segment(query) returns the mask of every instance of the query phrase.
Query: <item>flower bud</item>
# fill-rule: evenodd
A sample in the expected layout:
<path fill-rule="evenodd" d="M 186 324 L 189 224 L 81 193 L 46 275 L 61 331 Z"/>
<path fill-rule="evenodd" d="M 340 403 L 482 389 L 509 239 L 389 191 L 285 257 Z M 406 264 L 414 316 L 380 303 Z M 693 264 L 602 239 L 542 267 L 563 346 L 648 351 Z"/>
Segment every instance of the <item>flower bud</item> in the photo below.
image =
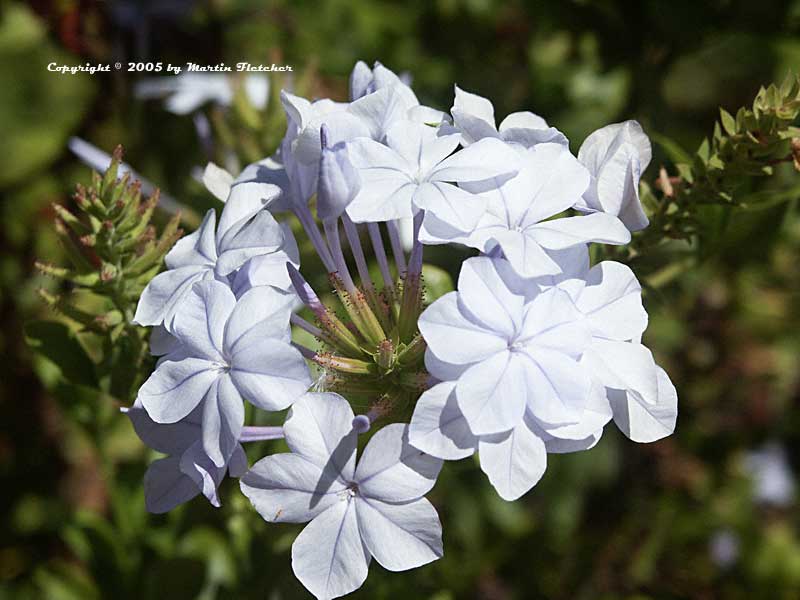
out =
<path fill-rule="evenodd" d="M 357 194 L 360 186 L 360 181 L 356 171 L 350 162 L 345 144 L 341 142 L 336 144 L 332 147 L 328 147 L 328 127 L 323 124 L 320 131 L 322 149 L 321 153 L 317 197 L 317 214 L 322 221 L 338 218 Z"/>

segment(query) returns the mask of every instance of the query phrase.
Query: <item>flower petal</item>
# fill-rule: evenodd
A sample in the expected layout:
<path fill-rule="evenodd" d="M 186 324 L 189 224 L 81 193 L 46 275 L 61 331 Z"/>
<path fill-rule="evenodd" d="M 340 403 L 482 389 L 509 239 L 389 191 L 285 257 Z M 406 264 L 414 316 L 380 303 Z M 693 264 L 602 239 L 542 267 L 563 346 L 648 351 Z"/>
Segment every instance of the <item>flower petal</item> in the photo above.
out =
<path fill-rule="evenodd" d="M 532 488 L 541 478 L 545 472 L 547 463 L 545 443 L 529 427 L 523 420 L 512 431 L 480 437 L 478 448 L 481 469 L 486 473 L 495 489 L 504 500 L 510 501 L 518 499 Z"/>
<path fill-rule="evenodd" d="M 245 417 L 243 401 L 238 391 L 234 386 L 228 374 L 224 374 L 211 386 L 205 396 L 203 403 L 202 428 L 202 444 L 204 452 L 215 465 L 220 468 L 224 467 L 232 453 L 237 447 Z"/>
<path fill-rule="evenodd" d="M 586 283 L 576 303 L 578 308 L 586 317 L 594 336 L 623 341 L 640 338 L 647 326 L 648 316 L 642 304 L 640 285 L 630 268 L 620 263 L 609 261 L 604 261 L 594 266 L 589 272 L 586 278 Z"/>
<path fill-rule="evenodd" d="M 325 510 L 342 501 L 341 495 L 345 490 L 345 486 L 334 477 L 328 477 L 320 466 L 312 463 L 306 457 L 296 454 L 284 453 L 265 457 L 256 463 L 240 480 L 241 491 L 250 501 L 262 517 L 269 522 L 285 522 L 298 523 L 310 521 Z"/>
<path fill-rule="evenodd" d="M 223 351 L 223 341 L 226 324 L 236 304 L 236 299 L 229 287 L 217 280 L 197 282 L 182 304 L 173 321 L 172 332 L 194 355 L 215 361 L 222 361 Z"/>
<path fill-rule="evenodd" d="M 640 401 L 652 405 L 657 405 L 659 392 L 657 368 L 651 353 L 645 346 L 637 343 L 614 341 L 595 338 L 591 346 L 582 359 L 582 363 L 607 387 L 630 392 Z"/>
<path fill-rule="evenodd" d="M 298 535 L 292 546 L 292 567 L 295 575 L 306 588 L 320 600 L 326 600 L 342 596 L 359 588 L 367 578 L 370 555 L 363 543 L 358 529 L 355 502 L 340 501 L 321 513 Z"/>
<path fill-rule="evenodd" d="M 507 340 L 471 321 L 459 309 L 458 292 L 451 292 L 439 298 L 424 311 L 420 317 L 418 325 L 427 345 L 438 358 L 452 364 L 465 364 L 477 362 L 495 354 L 507 348 Z"/>
<path fill-rule="evenodd" d="M 475 227 L 486 210 L 486 199 L 448 183 L 435 181 L 433 182 L 424 182 L 417 187 L 412 200 L 415 207 L 431 212 L 435 217 L 456 229 L 463 232 L 469 232 Z"/>
<path fill-rule="evenodd" d="M 590 242 L 620 245 L 630 243 L 630 232 L 619 219 L 611 215 L 603 213 L 594 213 L 583 216 L 570 217 L 541 222 L 527 229 L 526 232 L 545 248 L 556 250 Z"/>
<path fill-rule="evenodd" d="M 458 298 L 460 305 L 478 322 L 491 331 L 495 331 L 508 339 L 512 338 L 522 322 L 524 297 L 511 293 L 503 278 L 514 277 L 514 273 L 507 273 L 507 262 L 486 257 L 476 257 L 467 260 L 462 265 L 458 281 Z"/>
<path fill-rule="evenodd" d="M 394 423 L 384 427 L 374 434 L 365 448 L 359 460 L 355 475 L 355 480 L 362 496 L 389 502 L 407 502 L 421 497 L 433 487 L 442 465 L 442 460 L 426 454 L 408 443 L 408 426 L 400 423 Z"/>
<path fill-rule="evenodd" d="M 212 162 L 208 162 L 203 172 L 202 181 L 207 190 L 220 201 L 225 203 L 228 198 L 233 180 L 233 176 L 226 170 Z"/>
<path fill-rule="evenodd" d="M 215 508 L 220 506 L 217 489 L 225 475 L 226 465 L 220 467 L 214 464 L 204 451 L 202 443 L 199 440 L 183 453 L 180 462 L 180 470 L 193 481 L 195 485 Z"/>
<path fill-rule="evenodd" d="M 613 409 L 615 422 L 621 431 L 633 441 L 645 443 L 656 441 L 673 433 L 675 429 L 677 417 L 677 393 L 674 386 L 666 373 L 662 368 L 657 366 L 658 390 L 658 396 L 655 404 L 643 402 L 637 395 L 616 390 L 609 390 L 609 400 Z"/>
<path fill-rule="evenodd" d="M 221 251 L 224 246 L 223 241 L 233 229 L 248 221 L 273 202 L 281 195 L 282 191 L 280 187 L 271 183 L 255 182 L 241 182 L 231 187 L 230 194 L 220 216 L 216 234 L 217 246 Z"/>
<path fill-rule="evenodd" d="M 218 372 L 212 369 L 212 365 L 206 360 L 198 358 L 185 358 L 179 361 L 166 360 L 161 363 L 140 388 L 137 398 L 147 411 L 148 415 L 157 423 L 175 423 L 188 415 L 195 409 L 218 376 Z"/>
<path fill-rule="evenodd" d="M 516 173 L 518 169 L 519 155 L 512 147 L 499 139 L 491 138 L 484 138 L 460 150 L 440 163 L 426 175 L 429 181 L 453 182 L 470 181 L 478 181 Z"/>
<path fill-rule="evenodd" d="M 191 265 L 162 272 L 154 277 L 147 285 L 139 298 L 134 319 L 135 323 L 145 326 L 155 326 L 163 323 L 169 328 L 178 306 L 189 293 L 193 284 L 204 279 L 213 278 L 213 272 L 210 267 L 203 265 Z"/>
<path fill-rule="evenodd" d="M 512 218 L 515 224 L 526 228 L 562 212 L 579 200 L 589 184 L 590 176 L 586 168 L 575 159 L 567 148 L 559 144 L 539 144 L 532 150 L 525 153 L 519 177 L 528 184 L 526 190 L 508 196 Z"/>
<path fill-rule="evenodd" d="M 402 571 L 418 567 L 443 557 L 441 526 L 436 510 L 427 499 L 423 498 L 408 503 L 392 504 L 369 498 L 357 497 L 355 501 L 359 528 L 365 546 L 382 567 L 390 571 Z"/>
<path fill-rule="evenodd" d="M 516 343 L 528 347 L 538 347 L 557 351 L 578 359 L 591 342 L 591 331 L 567 292 L 558 288 L 549 288 L 537 295 L 526 305 L 522 328 Z"/>
<path fill-rule="evenodd" d="M 539 244 L 534 238 L 521 231 L 509 230 L 494 232 L 493 238 L 501 248 L 505 257 L 520 276 L 527 278 L 539 277 L 547 275 L 558 275 L 561 271 L 560 266 Z"/>
<path fill-rule="evenodd" d="M 215 234 L 216 214 L 214 209 L 208 209 L 200 226 L 192 233 L 179 239 L 165 257 L 165 264 L 169 270 L 191 265 L 200 265 L 213 267 L 217 257 L 215 241 Z"/>
<path fill-rule="evenodd" d="M 223 348 L 226 356 L 235 354 L 238 343 L 249 344 L 256 342 L 249 338 L 255 334 L 254 328 L 257 328 L 257 335 L 262 336 L 263 341 L 274 339 L 279 339 L 286 343 L 290 342 L 290 328 L 289 321 L 293 305 L 296 299 L 296 295 L 283 292 L 270 286 L 260 286 L 251 289 L 241 296 L 232 311 L 225 327 Z"/>
<path fill-rule="evenodd" d="M 528 394 L 527 381 L 524 372 L 529 367 L 526 359 L 517 353 L 503 351 L 471 367 L 459 378 L 456 388 L 458 404 L 473 433 L 479 436 L 512 430 L 521 421 L 525 412 L 526 398 Z"/>
<path fill-rule="evenodd" d="M 354 415 L 349 403 L 340 395 L 333 393 L 307 393 L 292 406 L 284 426 L 286 441 L 292 451 L 304 457 L 321 468 L 328 466 L 333 467 L 337 474 L 341 474 L 342 479 L 348 481 L 353 479 L 357 439 L 357 435 L 352 426 Z"/>
<path fill-rule="evenodd" d="M 218 245 L 219 255 L 215 269 L 216 273 L 221 276 L 228 275 L 240 267 L 250 258 L 280 250 L 284 243 L 284 230 L 268 210 L 261 210 L 253 216 L 244 219 L 232 225 Z"/>
<path fill-rule="evenodd" d="M 126 413 L 130 420 L 138 437 L 149 447 L 164 454 L 181 454 L 201 437 L 200 423 L 202 416 L 201 409 L 197 408 L 183 419 L 171 424 L 164 424 L 156 423 L 147 413 L 138 397 L 133 406 L 128 409 Z"/>
<path fill-rule="evenodd" d="M 180 456 L 171 456 L 157 460 L 150 464 L 144 477 L 145 506 L 148 512 L 156 514 L 162 514 L 168 512 L 177 506 L 197 496 L 201 491 L 192 479 L 183 473 L 179 469 Z"/>
<path fill-rule="evenodd" d="M 493 105 L 489 100 L 478 95 L 463 90 L 455 85 L 455 99 L 451 112 L 453 116 L 454 124 L 462 134 L 462 139 L 465 146 L 487 137 L 498 137 L 495 121 Z"/>
<path fill-rule="evenodd" d="M 231 376 L 235 385 L 244 398 L 259 408 L 270 411 L 282 410 L 288 407 L 307 390 L 311 383 L 308 367 L 300 352 L 285 342 L 273 340 L 266 344 L 258 335 L 248 335 L 246 343 L 241 342 L 236 345 L 236 351 L 231 357 Z"/>
<path fill-rule="evenodd" d="M 472 433 L 457 403 L 455 391 L 455 382 L 442 382 L 425 391 L 418 400 L 409 427 L 409 443 L 423 452 L 445 460 L 458 460 L 474 454 L 478 439 Z"/>
<path fill-rule="evenodd" d="M 592 386 L 592 379 L 576 360 L 563 353 L 542 347 L 530 347 L 525 351 L 533 363 L 533 367 L 526 370 L 529 408 L 537 418 L 546 423 L 557 425 L 579 422 L 581 414 L 589 400 Z"/>

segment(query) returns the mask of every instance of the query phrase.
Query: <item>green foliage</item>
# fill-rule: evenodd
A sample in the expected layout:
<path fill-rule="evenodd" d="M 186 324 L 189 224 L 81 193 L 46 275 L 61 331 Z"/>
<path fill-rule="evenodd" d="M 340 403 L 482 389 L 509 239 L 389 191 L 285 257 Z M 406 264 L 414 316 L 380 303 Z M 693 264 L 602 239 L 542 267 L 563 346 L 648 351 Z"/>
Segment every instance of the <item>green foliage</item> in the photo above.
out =
<path fill-rule="evenodd" d="M 759 90 L 751 108 L 741 107 L 734 117 L 724 109 L 720 109 L 720 121 L 715 124 L 713 137 L 704 140 L 691 158 L 672 142 L 663 138 L 657 139 L 676 160 L 677 176 L 670 177 L 663 167 L 656 182 L 656 189 L 642 184 L 642 200 L 650 210 L 651 225 L 637 236 L 627 251 L 634 255 L 648 251 L 651 247 L 669 240 L 686 240 L 706 234 L 704 206 L 715 205 L 729 208 L 752 209 L 773 202 L 785 202 L 797 197 L 798 187 L 764 193 L 749 193 L 755 178 L 773 175 L 777 165 L 793 163 L 796 170 L 800 172 L 800 127 L 795 125 L 800 114 L 800 77 L 788 76 L 780 87 L 773 84 Z"/>
<path fill-rule="evenodd" d="M 60 153 L 69 133 L 77 124 L 93 96 L 95 84 L 91 77 L 82 74 L 62 77 L 62 85 L 53 88 L 48 85 L 54 74 L 45 70 L 48 63 L 64 64 L 70 56 L 49 41 L 44 27 L 27 8 L 19 5 L 4 7 L 0 28 L 0 70 L 9 84 L 0 86 L 0 106 L 5 107 L 0 113 L 0 129 L 3 133 L 4 160 L 0 164 L 0 186 L 15 183 L 37 171 Z"/>
<path fill-rule="evenodd" d="M 179 229 L 180 215 L 175 215 L 165 226 L 159 237 L 150 221 L 158 201 L 158 192 L 146 199 L 142 199 L 139 182 L 131 182 L 129 173 L 118 178 L 123 149 L 119 145 L 114 152 L 111 164 L 103 176 L 94 172 L 88 188 L 79 184 L 73 198 L 77 213 L 53 203 L 56 231 L 71 267 L 61 267 L 39 261 L 35 264 L 42 274 L 56 278 L 71 288 L 70 293 L 55 295 L 41 288 L 40 296 L 52 309 L 79 325 L 78 333 L 94 334 L 99 340 L 98 377 L 104 391 L 125 402 L 132 400 L 138 383 L 147 372 L 145 330 L 132 323 L 136 304 L 145 286 L 160 270 L 164 257 L 183 232 Z M 67 379 L 79 383 L 86 383 L 76 379 L 82 367 L 88 373 L 95 372 L 94 366 L 73 333 L 65 326 L 57 323 L 37 322 L 28 327 L 28 337 L 36 343 L 33 347 L 57 364 Z M 73 301 L 83 293 L 91 294 L 98 300 L 90 309 L 80 308 Z"/>
<path fill-rule="evenodd" d="M 751 103 L 760 82 L 776 80 L 800 63 L 800 3 L 796 0 L 682 2 L 606 0 L 524 2 L 520 0 L 336 0 L 331 2 L 226 0 L 194 4 L 190 11 L 147 13 L 148 2 L 11 2 L 0 13 L 0 63 L 9 83 L 0 90 L 0 127 L 6 143 L 0 177 L 3 199 L 0 226 L 0 420 L 0 475 L 4 492 L 0 501 L 0 598 L 290 599 L 308 597 L 292 576 L 290 548 L 299 526 L 263 524 L 231 481 L 223 484 L 219 511 L 199 499 L 163 517 L 145 514 L 141 478 L 153 455 L 145 450 L 103 389 L 111 389 L 103 341 L 123 320 L 108 296 L 33 271 L 34 257 L 45 257 L 77 274 L 52 227 L 51 201 L 67 205 L 86 225 L 92 222 L 64 196 L 70 182 L 79 178 L 78 163 L 63 147 L 67 135 L 77 134 L 106 149 L 123 139 L 132 165 L 202 215 L 212 199 L 189 174 L 210 159 L 227 166 L 232 151 L 240 163 L 275 148 L 283 117 L 274 98 L 259 122 L 237 106 L 220 113 L 231 133 L 207 155 L 197 143 L 191 119 L 165 113 L 159 103 L 133 101 L 134 74 L 60 76 L 44 70 L 50 60 L 74 64 L 136 60 L 291 64 L 294 90 L 305 97 L 346 97 L 346 77 L 355 60 L 380 60 L 397 71 L 409 70 L 421 102 L 447 109 L 452 101 L 452 82 L 493 99 L 500 119 L 510 111 L 532 110 L 569 135 L 574 152 L 589 131 L 611 122 L 636 117 L 655 143 L 654 161 L 643 179 L 652 183 L 664 163 L 668 176 L 683 177 L 674 164 L 696 162 L 693 153 L 722 105 L 736 121 L 738 106 Z M 800 513 L 797 503 L 769 507 L 756 503 L 742 467 L 744 453 L 771 439 L 786 445 L 795 476 L 800 470 L 798 400 L 800 221 L 797 176 L 789 163 L 773 164 L 773 174 L 734 181 L 724 167 L 722 188 L 705 160 L 701 185 L 714 197 L 721 189 L 735 200 L 705 203 L 685 185 L 695 217 L 684 224 L 698 235 L 665 241 L 652 211 L 654 242 L 634 239 L 646 252 L 624 258 L 646 279 L 650 322 L 646 341 L 679 388 L 680 411 L 677 434 L 654 445 L 635 445 L 609 430 L 592 452 L 548 457 L 548 473 L 532 492 L 513 505 L 497 499 L 475 461 L 448 464 L 430 497 L 444 524 L 445 558 L 409 573 L 385 573 L 376 564 L 356 598 L 637 599 L 705 598 L 790 600 L 799 597 Z M 425 258 L 443 269 L 424 272 L 428 301 L 449 289 L 463 254 L 430 247 Z M 727 566 L 712 560 L 710 542 L 723 530 L 738 541 L 739 555 Z M 66 311 L 114 315 L 108 332 L 96 333 Z M 58 325 L 29 322 L 55 317 L 34 291 L 41 287 L 59 300 Z M 650 210 L 675 203 L 656 182 L 647 196 Z M 248 447 L 250 462 L 283 448 L 277 442 Z M 753 142 L 747 135 L 738 141 L 719 123 L 728 148 Z M 305 258 L 313 253 L 300 239 L 306 273 L 320 271 Z M 324 275 L 310 283 L 319 291 L 331 288 Z M 133 363 L 118 357 L 118 373 Z M 216 129 L 214 109 L 203 108 Z M 707 156 L 718 151 L 712 135 Z M 33 357 L 24 340 L 38 347 Z"/>

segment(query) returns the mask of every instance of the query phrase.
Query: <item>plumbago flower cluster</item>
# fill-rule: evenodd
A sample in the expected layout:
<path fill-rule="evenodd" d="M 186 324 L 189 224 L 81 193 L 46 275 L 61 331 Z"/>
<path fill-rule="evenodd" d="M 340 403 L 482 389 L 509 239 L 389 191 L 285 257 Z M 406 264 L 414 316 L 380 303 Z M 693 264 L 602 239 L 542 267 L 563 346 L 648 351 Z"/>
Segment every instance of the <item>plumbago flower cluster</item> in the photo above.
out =
<path fill-rule="evenodd" d="M 210 209 L 198 230 L 177 242 L 166 258 L 167 270 L 153 278 L 139 300 L 135 321 L 153 328 L 150 350 L 161 358 L 128 413 L 143 442 L 168 456 L 152 463 L 144 479 L 148 510 L 163 513 L 201 493 L 218 506 L 217 488 L 225 476 L 240 477 L 241 489 L 267 522 L 310 522 L 292 545 L 292 567 L 300 582 L 319 599 L 349 594 L 364 582 L 372 557 L 388 570 L 401 571 L 432 562 L 443 555 L 440 520 L 425 494 L 433 487 L 444 460 L 460 460 L 477 452 L 481 468 L 502 499 L 517 500 L 544 475 L 548 455 L 592 448 L 611 419 L 632 441 L 652 442 L 673 432 L 678 407 L 675 388 L 640 340 L 647 324 L 639 283 L 629 268 L 613 261 L 590 265 L 588 243 L 623 244 L 648 223 L 638 198 L 638 179 L 650 160 L 650 143 L 635 121 L 609 125 L 591 134 L 574 157 L 563 134 L 529 111 L 511 114 L 496 125 L 492 103 L 457 87 L 450 114 L 421 105 L 411 88 L 389 69 L 357 63 L 350 80 L 350 102 L 312 101 L 282 92 L 289 127 L 277 153 L 234 176 L 210 163 L 203 181 L 224 206 L 219 217 Z M 457 289 L 425 306 L 422 273 L 424 245 L 459 244 L 478 251 L 461 266 Z M 291 227 L 285 217 L 298 219 L 325 268 L 336 299 L 327 306 L 304 277 Z M 291 452 L 268 456 L 250 467 L 241 446 L 246 442 L 284 438 Z M 289 410 L 283 427 L 245 425 L 245 402 L 264 411 Z M 314 335 L 320 345 L 316 350 L 292 341 L 292 326 Z M 377 281 L 371 277 L 370 258 L 377 264 Z"/>

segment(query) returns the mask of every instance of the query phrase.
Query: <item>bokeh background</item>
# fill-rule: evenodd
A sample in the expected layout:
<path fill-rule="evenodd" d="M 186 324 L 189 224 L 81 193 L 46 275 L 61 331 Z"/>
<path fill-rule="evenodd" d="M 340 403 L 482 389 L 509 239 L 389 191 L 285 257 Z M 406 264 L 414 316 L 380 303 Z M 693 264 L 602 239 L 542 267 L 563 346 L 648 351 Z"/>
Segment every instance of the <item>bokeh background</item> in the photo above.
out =
<path fill-rule="evenodd" d="M 655 158 L 644 179 L 653 181 L 661 164 L 670 167 L 677 146 L 691 152 L 710 133 L 720 105 L 732 112 L 751 101 L 759 87 L 800 68 L 800 0 L 528 0 L 330 0 L 326 2 L 231 0 L 38 0 L 0 3 L 0 247 L 0 524 L 0 598 L 90 599 L 95 598 L 297 598 L 306 593 L 290 572 L 290 546 L 299 526 L 263 524 L 230 480 L 223 485 L 223 508 L 215 510 L 201 498 L 163 517 L 145 513 L 141 479 L 150 455 L 135 438 L 127 420 L 82 382 L 81 348 L 69 369 L 60 369 L 25 344 L 35 318 L 72 324 L 45 306 L 35 292 L 58 284 L 33 272 L 36 257 L 59 263 L 62 255 L 53 231 L 51 202 L 68 203 L 75 181 L 87 181 L 90 173 L 67 149 L 67 138 L 77 134 L 107 151 L 122 142 L 128 163 L 199 215 L 214 202 L 191 173 L 207 160 L 191 117 L 167 113 L 160 102 L 138 100 L 132 92 L 139 76 L 127 73 L 62 75 L 47 72 L 46 64 L 125 61 L 286 63 L 294 67 L 293 86 L 308 96 L 346 97 L 348 73 L 357 59 L 378 60 L 398 71 L 408 71 L 421 102 L 446 109 L 452 104 L 453 83 L 492 98 L 498 114 L 531 109 L 568 134 L 574 152 L 588 132 L 609 122 L 636 117 L 655 141 Z M 794 474 L 800 471 L 800 227 L 798 174 L 788 165 L 762 186 L 787 191 L 780 201 L 721 215 L 698 244 L 669 246 L 635 267 L 644 282 L 651 323 L 646 340 L 679 389 L 680 411 L 676 434 L 652 445 L 635 445 L 609 426 L 599 446 L 587 453 L 551 456 L 545 478 L 519 502 L 500 501 L 472 461 L 448 464 L 430 497 L 444 523 L 445 558 L 411 573 L 390 574 L 375 564 L 357 598 L 497 599 L 800 598 L 800 518 Z M 274 447 L 252 448 L 251 461 Z M 439 265 L 454 272 L 456 261 Z"/>

